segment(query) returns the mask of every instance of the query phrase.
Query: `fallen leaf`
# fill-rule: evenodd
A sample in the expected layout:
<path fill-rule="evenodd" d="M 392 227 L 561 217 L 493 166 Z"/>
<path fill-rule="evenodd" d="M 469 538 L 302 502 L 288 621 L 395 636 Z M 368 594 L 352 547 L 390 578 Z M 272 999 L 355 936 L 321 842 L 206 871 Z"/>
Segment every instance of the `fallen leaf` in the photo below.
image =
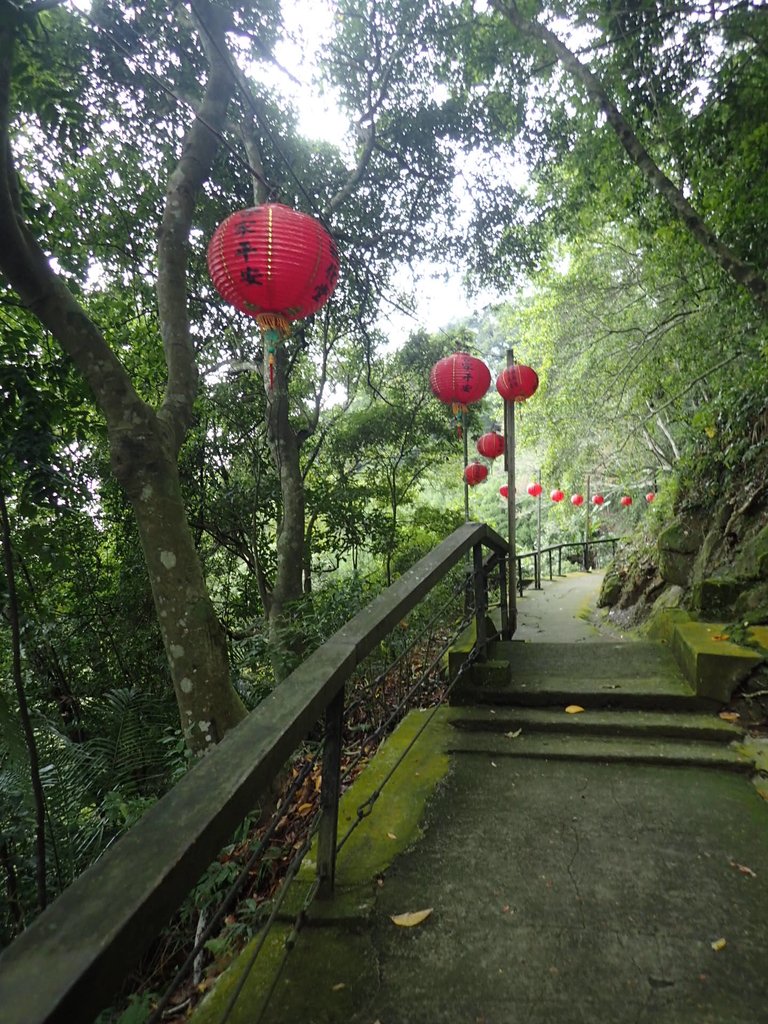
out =
<path fill-rule="evenodd" d="M 397 838 L 396 834 L 393 833 L 388 831 L 387 836 L 390 840 L 396 840 Z"/>
<path fill-rule="evenodd" d="M 346 988 L 346 983 L 340 982 L 333 985 L 331 989 L 334 992 L 340 991 Z"/>
<path fill-rule="evenodd" d="M 502 908 L 502 913 L 509 913 L 510 911 L 510 906 L 509 904 L 505 904 Z"/>
<path fill-rule="evenodd" d="M 424 910 L 396 915 L 389 915 L 392 922 L 401 927 L 413 927 L 421 923 L 432 914 L 433 908 L 429 908 Z"/>
<path fill-rule="evenodd" d="M 721 719 L 725 721 L 732 722 L 739 720 L 740 716 L 738 712 L 725 711 L 721 711 L 718 716 Z"/>
<path fill-rule="evenodd" d="M 715 427 L 710 425 L 704 428 L 706 434 L 710 439 L 715 437 L 717 431 Z"/>
<path fill-rule="evenodd" d="M 518 728 L 517 730 L 505 733 L 505 736 L 512 739 L 520 736 L 522 732 L 522 728 Z"/>
<path fill-rule="evenodd" d="M 497 766 L 497 764 L 493 761 L 490 762 L 490 763 L 492 767 L 496 768 Z"/>
<path fill-rule="evenodd" d="M 757 877 L 755 872 L 747 866 L 739 863 L 731 859 L 730 865 L 738 870 L 742 874 L 746 876 L 753 877 Z"/>
<path fill-rule="evenodd" d="M 731 638 L 726 634 L 713 634 L 711 638 L 714 641 L 727 641 Z"/>
<path fill-rule="evenodd" d="M 565 707 L 565 712 L 569 714 L 574 714 L 582 712 L 586 709 L 581 706 L 573 704 Z"/>
<path fill-rule="evenodd" d="M 711 943 L 711 948 L 715 951 L 720 951 L 725 948 L 726 944 L 727 944 L 725 938 L 719 938 Z"/>

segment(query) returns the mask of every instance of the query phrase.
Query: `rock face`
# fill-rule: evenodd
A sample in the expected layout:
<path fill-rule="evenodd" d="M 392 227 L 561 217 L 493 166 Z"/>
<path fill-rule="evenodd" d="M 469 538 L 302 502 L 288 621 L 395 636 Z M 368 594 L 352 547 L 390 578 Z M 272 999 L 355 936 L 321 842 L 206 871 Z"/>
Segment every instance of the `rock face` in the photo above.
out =
<path fill-rule="evenodd" d="M 763 452 L 751 463 L 748 477 L 730 477 L 730 487 L 708 488 L 709 504 L 692 507 L 681 502 L 674 519 L 657 535 L 655 548 L 636 549 L 622 564 L 619 560 L 606 574 L 600 605 L 611 607 L 610 618 L 621 617 L 625 624 L 633 624 L 644 620 L 656 602 L 673 592 L 674 602 L 703 620 L 749 624 L 768 623 L 768 439 L 767 435 L 762 441 Z"/>
<path fill-rule="evenodd" d="M 686 587 L 692 575 L 697 554 L 704 538 L 704 528 L 701 522 L 692 518 L 679 517 L 663 530 L 658 538 L 658 563 L 659 573 L 665 583 Z"/>

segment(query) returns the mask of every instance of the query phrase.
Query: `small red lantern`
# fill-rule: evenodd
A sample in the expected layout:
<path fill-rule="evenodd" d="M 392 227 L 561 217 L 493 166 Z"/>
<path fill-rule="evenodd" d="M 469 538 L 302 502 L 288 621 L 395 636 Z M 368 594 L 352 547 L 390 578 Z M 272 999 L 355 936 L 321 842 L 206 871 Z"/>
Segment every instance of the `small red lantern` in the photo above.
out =
<path fill-rule="evenodd" d="M 543 489 L 540 483 L 536 482 L 531 482 L 527 488 L 527 492 L 531 497 L 536 498 L 541 494 Z"/>
<path fill-rule="evenodd" d="M 555 489 L 551 492 L 550 497 L 552 501 L 558 503 L 562 501 L 564 497 L 563 491 L 559 489 Z"/>
<path fill-rule="evenodd" d="M 655 492 L 648 492 L 645 497 L 646 497 L 646 502 L 651 503 L 655 500 L 656 495 Z"/>
<path fill-rule="evenodd" d="M 479 401 L 486 393 L 490 385 L 491 379 L 490 371 L 483 361 L 466 353 L 456 353 L 438 361 L 433 367 L 430 373 L 430 386 L 436 397 L 443 403 L 458 406 L 463 406 Z"/>
<path fill-rule="evenodd" d="M 505 438 L 494 430 L 481 436 L 476 443 L 476 448 L 480 455 L 492 460 L 503 454 L 505 446 Z"/>
<path fill-rule="evenodd" d="M 508 499 L 509 491 L 508 484 L 502 484 L 499 489 L 499 493 L 503 498 Z"/>
<path fill-rule="evenodd" d="M 584 500 L 583 496 L 580 494 L 575 494 L 571 496 L 571 503 L 576 507 L 583 505 Z"/>
<path fill-rule="evenodd" d="M 339 262 L 336 243 L 324 226 L 315 218 L 279 203 L 266 203 L 260 206 L 233 213 L 220 224 L 212 236 L 208 250 L 208 267 L 214 286 L 223 299 L 245 314 L 254 317 L 262 329 L 275 329 L 287 335 L 290 322 L 310 315 L 322 307 L 334 291 L 338 280 Z"/>
<path fill-rule="evenodd" d="M 632 505 L 633 501 L 631 497 L 627 495 L 621 497 L 620 504 L 625 507 L 628 507 Z"/>
<path fill-rule="evenodd" d="M 505 401 L 520 402 L 530 398 L 535 392 L 539 384 L 538 375 L 531 367 L 520 364 L 515 364 L 505 369 L 498 377 L 496 383 L 497 390 Z"/>
<path fill-rule="evenodd" d="M 596 494 L 592 497 L 592 501 L 594 505 L 599 506 L 603 505 L 605 500 L 601 494 Z"/>
<path fill-rule="evenodd" d="M 469 486 L 474 486 L 480 483 L 486 479 L 488 475 L 488 467 L 481 463 L 473 461 L 467 465 L 464 471 L 464 478 Z"/>

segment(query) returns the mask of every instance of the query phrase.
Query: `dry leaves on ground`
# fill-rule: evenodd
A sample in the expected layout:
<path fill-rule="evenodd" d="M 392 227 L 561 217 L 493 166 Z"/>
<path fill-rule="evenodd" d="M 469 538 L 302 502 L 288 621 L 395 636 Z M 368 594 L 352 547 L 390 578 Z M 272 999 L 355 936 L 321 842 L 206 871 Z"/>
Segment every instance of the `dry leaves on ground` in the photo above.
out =
<path fill-rule="evenodd" d="M 421 923 L 432 914 L 434 908 L 430 908 L 422 910 L 395 915 L 390 915 L 390 918 L 394 924 L 400 927 L 414 927 Z"/>

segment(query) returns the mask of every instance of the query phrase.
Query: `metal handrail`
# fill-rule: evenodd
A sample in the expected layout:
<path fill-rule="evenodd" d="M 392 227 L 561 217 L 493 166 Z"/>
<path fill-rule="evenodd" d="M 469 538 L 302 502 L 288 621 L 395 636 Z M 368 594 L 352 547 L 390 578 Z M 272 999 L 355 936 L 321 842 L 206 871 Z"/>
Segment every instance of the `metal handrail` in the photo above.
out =
<path fill-rule="evenodd" d="M 589 566 L 589 549 L 595 546 L 609 543 L 613 545 L 613 551 L 615 555 L 616 547 L 624 538 L 620 537 L 610 537 L 606 538 L 597 538 L 587 541 L 564 542 L 543 548 L 539 551 L 535 550 L 516 554 L 517 568 L 517 582 L 518 592 L 522 597 L 525 585 L 522 570 L 522 559 L 532 559 L 534 564 L 534 585 L 536 589 L 541 589 L 541 560 L 543 555 L 548 555 L 550 582 L 554 577 L 552 555 L 557 552 L 558 562 L 558 568 L 557 575 L 562 576 L 562 556 L 563 550 L 574 548 L 581 550 L 583 554 L 582 563 L 585 569 Z"/>
<path fill-rule="evenodd" d="M 506 541 L 485 524 L 466 523 L 421 560 L 314 652 L 82 875 L 16 939 L 0 957 L 0 1002 L 4 1024 L 64 1024 L 91 1019 L 111 1001 L 129 971 L 256 803 L 282 766 L 323 714 L 338 716 L 345 682 L 364 659 L 471 549 L 473 556 L 477 647 L 485 645 L 488 573 L 495 562 L 503 571 L 504 557 L 483 561 L 483 545 L 500 557 L 508 551 Z M 332 817 L 323 831 L 333 834 L 338 795 L 326 793 L 323 805 Z M 322 872 L 332 882 L 334 865 L 326 860 Z"/>

